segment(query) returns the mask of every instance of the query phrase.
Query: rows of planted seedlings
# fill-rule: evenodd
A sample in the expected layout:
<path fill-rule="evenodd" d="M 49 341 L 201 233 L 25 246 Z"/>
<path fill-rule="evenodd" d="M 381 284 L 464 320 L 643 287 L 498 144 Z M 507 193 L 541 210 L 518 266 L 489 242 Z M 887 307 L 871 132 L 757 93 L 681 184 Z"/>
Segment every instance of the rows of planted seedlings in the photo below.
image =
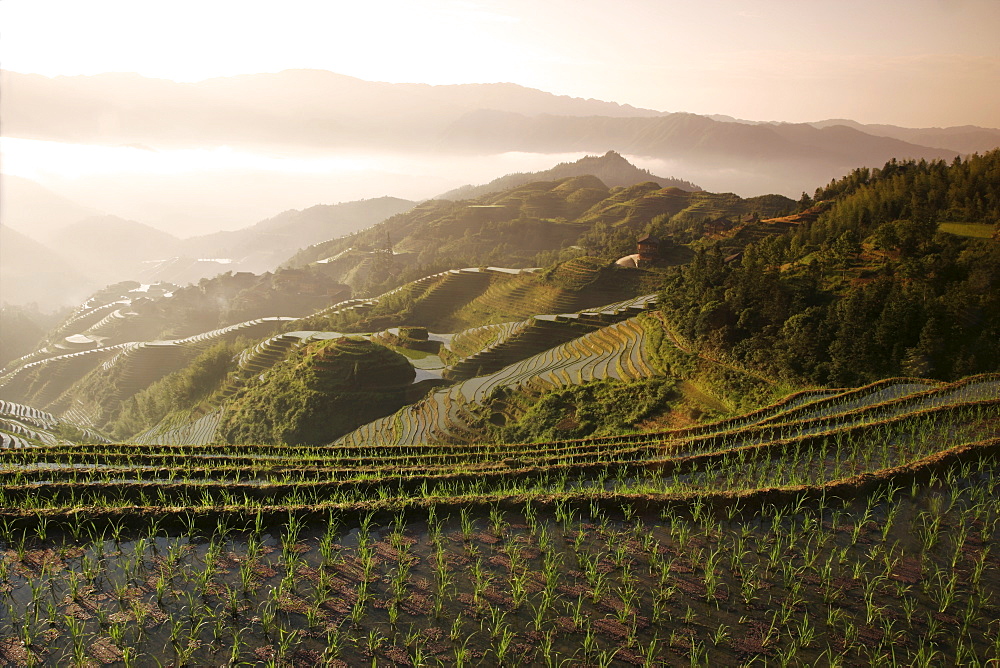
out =
<path fill-rule="evenodd" d="M 752 425 L 729 431 L 664 440 L 664 445 L 672 456 L 686 456 L 709 453 L 799 439 L 826 438 L 833 434 L 842 433 L 866 434 L 883 432 L 899 428 L 909 430 L 911 424 L 928 424 L 943 420 L 952 423 L 971 423 L 978 424 L 1000 415 L 1000 397 L 969 402 L 948 404 L 906 412 L 885 412 L 880 405 L 858 410 L 843 416 L 820 418 L 791 423 Z"/>
<path fill-rule="evenodd" d="M 565 665 L 733 665 L 757 660 L 776 665 L 939 665 L 949 660 L 964 666 L 1000 660 L 1000 568 L 991 552 L 1000 524 L 996 461 L 986 457 L 937 471 L 926 484 L 888 485 L 853 500 L 805 494 L 774 506 L 712 505 L 696 497 L 683 504 L 553 500 L 510 505 L 435 506 L 393 514 L 333 513 L 307 525 L 292 513 L 276 524 L 250 512 L 240 521 L 148 523 L 138 528 L 77 515 L 64 524 L 0 522 L 0 652 L 12 665 L 351 665 Z"/>
<path fill-rule="evenodd" d="M 750 426 L 760 424 L 772 418 L 780 417 L 792 409 L 836 396 L 845 391 L 841 389 L 811 389 L 793 393 L 782 398 L 774 403 L 740 415 L 673 430 L 674 434 L 678 437 L 685 437 L 704 436 L 737 430 Z"/>
<path fill-rule="evenodd" d="M 80 466 L 52 468 L 43 460 L 34 468 L 14 467 L 1 473 L 0 506 L 29 510 L 83 506 L 106 508 L 170 506 L 185 507 L 351 504 L 371 499 L 404 501 L 411 497 L 506 495 L 603 489 L 664 495 L 694 489 L 742 489 L 822 483 L 911 462 L 953 445 L 980 440 L 1000 431 L 993 405 L 977 405 L 950 407 L 900 420 L 749 447 L 727 448 L 698 455 L 652 460 L 645 449 L 624 449 L 595 461 L 584 461 L 565 454 L 532 460 L 530 466 L 514 458 L 495 466 L 422 468 L 354 468 L 273 466 L 274 460 L 258 459 L 250 466 L 225 467 L 210 457 L 171 455 L 186 466 L 106 468 L 89 461 L 80 452 Z M 5 452 L 16 460 L 24 451 Z"/>
<path fill-rule="evenodd" d="M 809 406 L 766 420 L 762 424 L 784 424 L 798 421 L 835 420 L 853 419 L 856 415 L 863 415 L 870 420 L 886 419 L 910 412 L 915 412 L 952 405 L 959 405 L 974 402 L 1000 399 L 1000 380 L 995 374 L 969 377 L 947 385 L 940 385 L 931 389 L 919 384 L 909 387 L 923 390 L 897 392 L 901 386 L 890 387 L 881 392 L 850 400 L 840 406 L 823 406 L 814 410 Z M 880 394 L 885 398 L 880 401 L 876 400 Z"/>
<path fill-rule="evenodd" d="M 886 410 L 882 404 L 853 411 L 849 414 L 776 424 L 754 425 L 728 432 L 689 437 L 666 443 L 672 453 L 695 454 L 805 437 L 846 430 L 868 430 L 881 425 L 904 423 L 914 420 L 936 419 L 957 413 L 962 415 L 961 419 L 977 420 L 1000 413 L 1000 397 L 970 402 L 948 404 L 916 410 Z"/>
<path fill-rule="evenodd" d="M 645 450 L 633 446 L 645 444 L 645 439 L 636 439 L 635 443 L 629 441 L 522 445 L 506 447 L 501 445 L 478 448 L 474 450 L 442 446 L 425 446 L 410 453 L 397 453 L 387 450 L 379 455 L 360 457 L 335 448 L 315 454 L 297 453 L 292 449 L 282 457 L 258 456 L 247 454 L 224 454 L 224 448 L 207 449 L 201 454 L 192 454 L 185 448 L 170 450 L 163 446 L 109 446 L 106 451 L 102 446 L 33 448 L 16 452 L 0 453 L 0 462 L 11 468 L 43 467 L 49 469 L 81 466 L 150 469 L 192 467 L 216 467 L 233 470 L 260 467 L 281 471 L 288 468 L 301 469 L 308 467 L 346 470 L 377 469 L 398 470 L 402 468 L 427 470 L 549 462 L 600 461 L 608 459 L 634 459 Z"/>
<path fill-rule="evenodd" d="M 398 445 L 376 446 L 369 444 L 344 444 L 311 451 L 315 456 L 340 454 L 345 458 L 351 458 L 350 466 L 381 465 L 418 466 L 438 461 L 444 464 L 478 461 L 485 462 L 495 461 L 498 456 L 507 456 L 525 459 L 542 458 L 549 460 L 570 455 L 580 455 L 580 461 L 594 461 L 622 446 L 668 442 L 672 452 L 692 454 L 793 437 L 806 433 L 844 427 L 853 424 L 866 426 L 908 415 L 897 415 L 896 411 L 886 412 L 883 404 L 855 411 L 848 417 L 826 417 L 804 422 L 742 428 L 738 430 L 693 437 L 682 431 L 568 441 L 551 444 L 432 446 L 422 445 Z M 996 400 L 987 400 L 976 403 L 986 410 L 996 405 Z M 949 408 L 949 403 L 938 407 L 924 410 L 944 410 Z"/>
<path fill-rule="evenodd" d="M 30 484 L 0 488 L 0 503 L 9 515 L 32 513 L 67 513 L 76 508 L 127 515 L 176 514 L 190 508 L 200 513 L 282 507 L 309 510 L 366 506 L 396 508 L 428 504 L 440 499 L 498 499 L 557 494 L 592 495 L 623 494 L 679 497 L 697 490 L 728 493 L 766 488 L 827 484 L 851 478 L 859 472 L 855 467 L 845 471 L 815 464 L 815 452 L 848 460 L 877 451 L 870 440 L 845 440 L 830 448 L 826 443 L 784 444 L 780 447 L 748 449 L 706 457 L 661 462 L 655 471 L 646 466 L 602 464 L 526 469 L 520 471 L 430 476 L 404 476 L 368 479 L 361 477 L 336 481 L 290 480 L 283 482 L 210 482 L 189 480 L 177 482 L 68 483 Z M 879 473 L 914 461 L 913 456 L 900 463 L 875 456 L 865 473 Z M 959 440 L 956 450 L 990 451 L 997 449 L 996 438 L 977 442 Z M 882 450 L 895 453 L 896 443 L 887 441 Z M 962 436 L 958 430 L 949 429 L 944 436 Z M 929 459 L 941 458 L 936 449 Z M 970 437 L 979 436 L 978 430 L 970 430 Z M 932 434 L 928 440 L 941 444 Z"/>
<path fill-rule="evenodd" d="M 671 434 L 677 438 L 706 437 L 739 431 L 748 427 L 786 425 L 824 418 L 819 424 L 835 424 L 843 422 L 846 413 L 853 419 L 860 415 L 867 421 L 883 419 L 911 412 L 953 404 L 1000 398 L 1000 376 L 995 373 L 968 377 L 950 384 L 936 383 L 920 379 L 898 378 L 880 380 L 866 386 L 850 390 L 809 390 L 792 394 L 773 404 L 745 414 L 711 423 L 675 430 Z"/>
<path fill-rule="evenodd" d="M 50 468 L 60 465 L 85 465 L 140 468 L 149 467 L 208 466 L 230 468 L 266 466 L 280 469 L 284 467 L 369 468 L 432 468 L 460 465 L 496 464 L 505 460 L 516 460 L 521 462 L 596 461 L 620 455 L 635 458 L 635 447 L 660 441 L 646 437 L 631 439 L 572 441 L 539 444 L 455 446 L 436 445 L 376 448 L 341 447 L 315 448 L 278 448 L 260 447 L 256 453 L 244 447 L 228 453 L 225 446 L 141 446 L 129 445 L 71 446 L 61 445 L 0 454 L 0 461 L 11 467 L 28 467 L 40 465 Z"/>
<path fill-rule="evenodd" d="M 359 479 L 340 481 L 294 481 L 286 483 L 246 483 L 183 481 L 175 483 L 135 482 L 33 484 L 0 488 L 0 505 L 9 513 L 21 514 L 42 511 L 72 512 L 76 508 L 87 508 L 89 512 L 119 508 L 126 513 L 154 511 L 162 507 L 172 514 L 189 509 L 289 507 L 340 507 L 377 502 L 384 505 L 410 505 L 440 498 L 491 497 L 497 498 L 556 493 L 590 492 L 598 485 L 613 487 L 624 480 L 624 472 L 581 475 L 565 467 L 560 470 L 527 471 L 520 474 L 501 473 L 492 476 L 474 475 L 455 475 L 419 478 L 399 476 L 372 480 Z M 671 486 L 658 486 L 658 492 L 676 491 Z"/>
<path fill-rule="evenodd" d="M 691 490 L 722 491 L 748 490 L 824 484 L 912 464 L 935 456 L 947 448 L 970 447 L 988 449 L 995 448 L 1000 430 L 1000 423 L 994 421 L 991 425 L 959 423 L 951 425 L 927 422 L 922 430 L 917 422 L 910 430 L 889 431 L 881 434 L 863 435 L 840 433 L 831 437 L 783 442 L 676 460 L 668 460 L 658 467 L 662 475 L 657 481 L 647 476 L 624 484 L 629 490 L 654 492 L 659 489 L 675 491 Z"/>
<path fill-rule="evenodd" d="M 932 392 L 941 387 L 939 382 L 923 379 L 898 378 L 882 380 L 851 390 L 845 391 L 835 396 L 798 406 L 766 419 L 761 423 L 776 422 L 788 422 L 797 420 L 830 417 L 878 405 L 892 405 L 897 402 L 904 401 L 925 392 Z"/>
<path fill-rule="evenodd" d="M 792 425 L 750 427 L 730 433 L 670 440 L 670 433 L 635 435 L 627 438 L 589 439 L 539 444 L 510 444 L 366 447 L 359 446 L 299 447 L 237 446 L 229 453 L 224 446 L 165 446 L 137 448 L 133 446 L 91 446 L 40 448 L 11 454 L 7 459 L 12 463 L 27 464 L 35 459 L 51 463 L 57 461 L 90 461 L 95 458 L 104 465 L 133 461 L 147 465 L 163 465 L 188 462 L 193 458 L 204 459 L 214 465 L 247 466 L 266 458 L 273 465 L 363 467 L 445 467 L 461 464 L 490 464 L 502 460 L 517 463 L 559 463 L 592 462 L 610 459 L 624 461 L 647 458 L 660 450 L 646 447 L 663 445 L 672 456 L 686 456 L 732 449 L 748 445 L 790 440 L 812 434 L 821 437 L 843 432 L 870 433 L 890 432 L 895 429 L 909 430 L 930 423 L 979 423 L 997 413 L 1000 400 L 987 400 L 965 404 L 952 404 L 879 420 L 863 421 L 858 416 L 841 424 L 828 419 Z"/>
<path fill-rule="evenodd" d="M 594 439 L 606 442 L 645 440 L 735 438 L 734 434 L 744 434 L 748 439 L 765 440 L 788 437 L 804 429 L 818 430 L 851 422 L 862 424 L 946 405 L 1000 399 L 1000 379 L 994 374 L 970 377 L 958 382 L 929 389 L 929 385 L 904 379 L 891 379 L 829 397 L 807 397 L 800 406 L 801 395 L 793 395 L 788 401 L 739 417 L 704 426 L 659 433 Z M 392 415 L 363 426 L 337 441 L 336 446 L 417 447 L 444 435 L 460 438 L 467 416 L 465 408 L 470 395 L 481 396 L 502 374 L 506 382 L 520 378 L 516 364 L 495 374 L 469 380 L 432 394 L 423 400 Z M 536 359 L 533 363 L 538 364 L 554 362 L 554 360 Z M 557 348 L 545 353 L 555 357 Z"/>

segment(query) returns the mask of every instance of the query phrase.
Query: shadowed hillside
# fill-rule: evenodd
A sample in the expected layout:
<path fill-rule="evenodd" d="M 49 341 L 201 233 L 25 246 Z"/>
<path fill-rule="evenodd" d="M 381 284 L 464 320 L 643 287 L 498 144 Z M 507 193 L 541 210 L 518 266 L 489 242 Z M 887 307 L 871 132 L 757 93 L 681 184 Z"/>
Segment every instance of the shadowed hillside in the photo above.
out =
<path fill-rule="evenodd" d="M 219 427 L 219 437 L 225 443 L 275 442 L 291 445 L 324 443 L 403 404 L 405 389 L 416 375 L 405 357 L 384 347 L 365 340 L 345 337 L 337 339 L 310 343 L 276 366 L 258 383 L 250 385 L 235 394 L 227 403 Z"/>
<path fill-rule="evenodd" d="M 76 263 L 73 259 L 63 256 L 38 242 L 5 225 L 0 225 L 0 302 L 16 305 L 38 304 L 43 309 L 64 308 L 83 301 L 96 284 Z"/>

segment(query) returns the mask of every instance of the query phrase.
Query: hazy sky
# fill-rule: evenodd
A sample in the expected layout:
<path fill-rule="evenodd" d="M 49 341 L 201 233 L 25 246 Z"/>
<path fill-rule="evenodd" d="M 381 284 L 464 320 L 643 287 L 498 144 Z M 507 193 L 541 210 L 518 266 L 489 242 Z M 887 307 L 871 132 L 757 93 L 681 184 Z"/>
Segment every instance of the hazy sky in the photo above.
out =
<path fill-rule="evenodd" d="M 123 71 L 183 81 L 292 68 L 324 69 L 369 80 L 439 84 L 509 81 L 555 93 L 603 99 L 661 110 L 727 114 L 747 119 L 804 121 L 846 116 L 859 121 L 914 126 L 974 124 L 1000 128 L 1000 0 L 838 0 L 511 0 L 267 1 L 3 0 L 0 4 L 0 63 L 5 69 L 53 76 Z"/>

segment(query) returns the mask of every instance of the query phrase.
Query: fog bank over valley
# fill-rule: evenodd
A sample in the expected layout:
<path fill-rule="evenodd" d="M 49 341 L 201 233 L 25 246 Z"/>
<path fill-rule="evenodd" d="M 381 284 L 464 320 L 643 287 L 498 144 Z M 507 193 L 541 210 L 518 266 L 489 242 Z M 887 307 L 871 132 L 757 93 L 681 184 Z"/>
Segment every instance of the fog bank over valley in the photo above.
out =
<path fill-rule="evenodd" d="M 4 186 L 0 194 L 6 224 L 30 236 L 44 236 L 62 224 L 75 222 L 86 215 L 102 212 L 137 220 L 182 238 L 244 227 L 285 210 L 387 196 L 420 201 L 463 185 L 483 183 L 508 173 L 538 171 L 583 157 L 585 152 L 555 154 L 510 152 L 493 155 L 375 154 L 295 154 L 255 153 L 225 148 L 153 150 L 126 146 L 112 147 L 12 138 L 3 139 Z M 663 162 L 629 155 L 628 159 L 639 166 Z M 61 199 L 65 205 L 53 216 L 52 204 Z"/>

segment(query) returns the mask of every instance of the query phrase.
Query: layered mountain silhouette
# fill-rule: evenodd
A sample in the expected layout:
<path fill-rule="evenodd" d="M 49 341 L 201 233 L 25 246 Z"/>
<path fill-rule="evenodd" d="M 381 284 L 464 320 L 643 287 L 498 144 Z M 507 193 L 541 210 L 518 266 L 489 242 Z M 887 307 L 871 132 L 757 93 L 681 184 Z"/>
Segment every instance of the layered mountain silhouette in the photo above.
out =
<path fill-rule="evenodd" d="M 1000 130 L 969 125 L 943 128 L 907 128 L 882 124 L 863 124 L 847 119 L 830 119 L 809 124 L 815 127 L 822 128 L 838 125 L 847 126 L 872 135 L 887 137 L 925 146 L 951 150 L 963 153 L 984 153 L 1000 146 Z"/>
<path fill-rule="evenodd" d="M 13 304 L 36 304 L 45 309 L 78 303 L 85 299 L 100 284 L 87 276 L 68 258 L 6 225 L 0 225 L 0 303 Z"/>
<path fill-rule="evenodd" d="M 290 210 L 242 229 L 182 239 L 139 222 L 108 215 L 90 217 L 56 228 L 38 226 L 30 236 L 10 226 L 3 226 L 3 254 L 0 266 L 3 272 L 2 299 L 13 304 L 39 303 L 44 309 L 73 304 L 103 285 L 125 280 L 136 280 L 148 283 L 167 281 L 183 285 L 227 271 L 263 273 L 274 269 L 299 249 L 364 229 L 414 206 L 416 202 L 390 197 L 327 205 L 317 205 L 304 210 Z"/>
<path fill-rule="evenodd" d="M 710 190 L 725 190 L 724 179 L 738 180 L 743 189 L 788 192 L 788 182 L 801 183 L 804 174 L 811 175 L 810 183 L 821 182 L 835 174 L 863 165 L 878 166 L 893 158 L 953 159 L 959 151 L 915 145 L 896 138 L 871 135 L 844 125 L 817 128 L 808 124 L 752 124 L 719 121 L 705 116 L 683 113 L 644 118 L 562 117 L 550 115 L 529 115 L 491 110 L 481 110 L 466 114 L 447 129 L 445 143 L 468 150 L 558 152 L 587 151 L 598 139 L 624 153 L 656 157 L 676 161 Z"/>
<path fill-rule="evenodd" d="M 181 239 L 141 223 L 114 216 L 94 216 L 54 229 L 42 227 L 23 242 L 31 248 L 22 254 L 36 261 L 12 260 L 5 270 L 11 286 L 3 295 L 11 303 L 39 302 L 50 307 L 70 304 L 104 285 L 125 280 L 153 283 L 163 281 L 182 285 L 227 272 L 271 272 L 298 252 L 317 260 L 327 257 L 326 248 L 348 248 L 355 242 L 347 237 L 414 209 L 416 202 L 391 196 L 329 205 L 321 204 L 301 210 L 289 210 L 241 229 Z M 657 177 L 612 151 L 600 156 L 591 156 L 537 173 L 505 175 L 483 186 L 470 186 L 447 193 L 441 198 L 502 207 L 505 212 L 535 216 L 575 216 L 606 196 L 609 188 L 645 183 L 651 188 L 673 188 L 691 192 L 701 191 L 698 186 L 679 179 Z M 432 202 L 406 220 L 425 220 L 420 211 L 448 209 L 432 226 L 445 227 L 468 217 L 472 225 L 491 220 L 498 214 L 485 214 L 474 208 Z M 408 248 L 409 226 L 393 223 L 391 235 L 405 244 L 399 248 L 408 252 L 410 261 L 437 255 L 438 248 Z M 74 277 L 66 284 L 45 279 L 30 289 L 32 272 L 44 263 Z M 385 230 L 370 230 L 362 236 L 366 247 L 385 243 Z M 507 196 L 482 199 L 487 194 L 513 191 L 513 199 Z M 580 230 L 569 226 L 567 243 L 579 236 Z M 363 253 L 344 260 L 360 264 L 368 256 Z M 18 187 L 28 191 L 34 182 L 18 179 Z M 532 252 L 551 249 L 552 245 L 542 243 Z M 538 191 L 531 183 L 553 183 Z M 546 194 L 557 182 L 568 181 L 560 188 Z M 453 248 L 459 255 L 474 248 Z M 571 193 L 576 193 L 573 200 L 562 201 Z"/>
<path fill-rule="evenodd" d="M 493 109 L 514 113 L 623 117 L 655 115 L 659 112 L 606 102 L 559 96 L 513 84 L 470 84 L 443 86 L 370 82 L 322 70 L 288 70 L 274 74 L 257 74 L 205 80 L 197 83 L 181 83 L 121 73 L 50 78 L 39 75 L 2 71 L 0 81 L 8 93 L 0 103 L 7 136 L 117 145 L 139 144 L 157 148 L 211 144 L 251 145 L 292 144 L 315 146 L 435 146 L 438 133 L 458 117 L 477 109 Z"/>
<path fill-rule="evenodd" d="M 170 234 L 136 221 L 127 220 L 116 216 L 107 215 L 86 219 L 65 227 L 50 236 L 47 245 L 64 256 L 73 258 L 77 265 L 102 282 L 109 283 L 138 276 L 142 270 L 144 262 L 152 258 L 175 255 L 180 250 L 181 240 Z"/>
<path fill-rule="evenodd" d="M 5 225 L 38 240 L 45 238 L 63 227 L 100 214 L 100 212 L 84 206 L 53 191 L 30 179 L 3 173 L 0 177 L 0 214 Z"/>
<path fill-rule="evenodd" d="M 2 72 L 4 132 L 7 136 L 116 146 L 139 145 L 155 148 L 225 146 L 315 153 L 347 151 L 481 155 L 509 152 L 554 153 L 605 153 L 608 149 L 670 162 L 670 169 L 710 190 L 794 195 L 859 166 L 879 166 L 891 159 L 946 159 L 1000 145 L 1000 131 L 980 128 L 910 129 L 834 120 L 812 124 L 754 123 L 683 113 L 666 113 L 607 102 L 558 96 L 513 84 L 471 84 L 444 86 L 371 82 L 319 70 L 290 70 L 278 73 L 246 75 L 185 84 L 124 74 L 48 78 L 11 72 Z"/>
<path fill-rule="evenodd" d="M 417 202 L 393 197 L 377 198 L 329 205 L 321 204 L 301 210 L 289 210 L 240 230 L 220 232 L 184 240 L 181 249 L 183 255 L 200 258 L 229 258 L 238 264 L 239 269 L 258 273 L 272 270 L 299 249 L 334 238 L 350 234 L 375 224 L 389 217 L 411 209 Z"/>

